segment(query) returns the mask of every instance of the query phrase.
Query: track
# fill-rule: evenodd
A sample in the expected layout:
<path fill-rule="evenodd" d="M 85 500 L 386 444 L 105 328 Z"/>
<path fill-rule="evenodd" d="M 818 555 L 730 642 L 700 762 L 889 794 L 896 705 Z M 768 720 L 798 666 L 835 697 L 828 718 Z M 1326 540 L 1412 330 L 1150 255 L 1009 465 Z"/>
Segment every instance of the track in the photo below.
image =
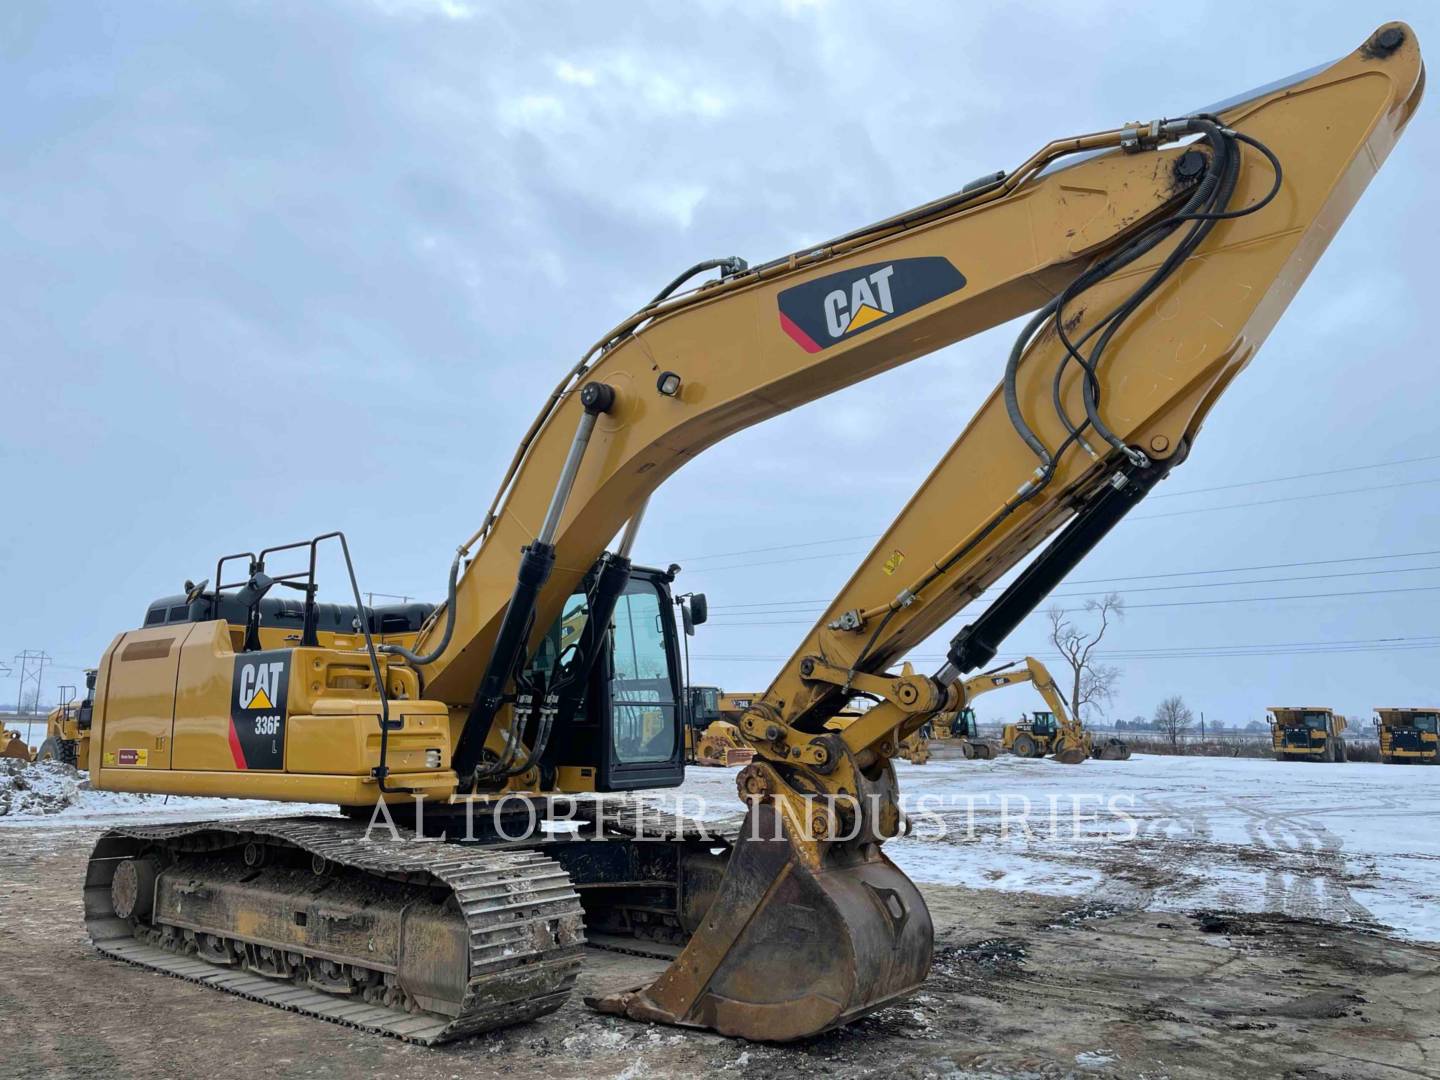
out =
<path fill-rule="evenodd" d="M 91 939 L 102 954 L 285 1009 L 422 1044 L 435 1044 L 527 1021 L 554 1011 L 565 1002 L 577 977 L 585 941 L 580 903 L 567 874 L 554 861 L 533 850 L 422 843 L 365 838 L 366 828 L 359 823 L 327 818 L 289 818 L 230 823 L 214 822 L 111 829 L 100 838 L 86 871 L 85 918 Z M 240 859 L 247 844 L 266 845 L 292 858 L 309 856 L 316 877 L 445 897 L 442 906 L 451 919 L 458 911 L 469 947 L 458 1000 L 439 1001 L 402 984 L 406 958 L 387 964 L 368 955 L 326 956 L 293 944 L 248 938 L 196 942 L 196 933 L 165 935 L 116 914 L 111 892 L 117 866 L 128 857 L 159 850 L 167 860 L 199 859 L 209 866 Z M 328 914 L 318 900 L 330 882 L 320 882 L 306 898 L 313 917 L 353 921 L 356 916 Z M 256 947 L 278 956 L 283 975 L 258 971 Z M 338 994 L 316 986 L 339 985 L 340 966 L 345 966 L 350 990 Z M 208 900 L 208 884 L 179 886 Z M 432 970 L 420 962 L 410 964 L 411 972 Z M 205 952 L 222 957 L 219 964 L 200 957 Z"/>

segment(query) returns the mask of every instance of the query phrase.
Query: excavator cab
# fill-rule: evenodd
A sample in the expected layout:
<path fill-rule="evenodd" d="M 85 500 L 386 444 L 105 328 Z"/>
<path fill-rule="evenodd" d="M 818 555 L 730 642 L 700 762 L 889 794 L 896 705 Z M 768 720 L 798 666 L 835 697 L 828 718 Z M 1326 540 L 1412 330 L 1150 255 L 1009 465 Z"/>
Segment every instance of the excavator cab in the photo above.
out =
<path fill-rule="evenodd" d="M 542 784 L 553 786 L 564 770 L 596 769 L 595 791 L 614 792 L 677 786 L 684 780 L 685 742 L 679 636 L 666 572 L 635 566 L 610 618 L 608 644 L 594 665 L 583 694 L 572 703 L 564 738 L 552 738 L 539 762 Z M 562 613 L 538 647 L 528 670 L 532 679 L 549 681 L 578 655 L 583 630 L 589 618 L 588 593 L 582 588 L 569 597 Z"/>

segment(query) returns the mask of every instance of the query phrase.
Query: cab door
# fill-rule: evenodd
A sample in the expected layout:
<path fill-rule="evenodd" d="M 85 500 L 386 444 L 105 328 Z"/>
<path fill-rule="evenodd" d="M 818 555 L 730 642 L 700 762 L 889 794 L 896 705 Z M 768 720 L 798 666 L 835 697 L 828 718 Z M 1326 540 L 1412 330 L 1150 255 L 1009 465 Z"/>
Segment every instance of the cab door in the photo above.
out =
<path fill-rule="evenodd" d="M 619 791 L 680 785 L 684 777 L 684 745 L 681 729 L 684 711 L 680 706 L 680 666 L 678 660 L 678 641 L 671 600 L 662 580 L 636 573 L 618 600 L 612 621 L 610 659 L 597 674 L 608 683 L 609 694 L 596 695 L 608 706 L 602 726 L 604 733 L 598 791 Z"/>

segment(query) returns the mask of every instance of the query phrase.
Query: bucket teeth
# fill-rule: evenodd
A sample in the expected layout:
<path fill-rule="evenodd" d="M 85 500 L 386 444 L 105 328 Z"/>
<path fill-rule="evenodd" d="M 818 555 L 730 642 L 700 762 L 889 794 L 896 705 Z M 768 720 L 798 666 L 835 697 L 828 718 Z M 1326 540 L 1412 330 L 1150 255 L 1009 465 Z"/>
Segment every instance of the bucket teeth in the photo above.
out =
<path fill-rule="evenodd" d="M 585 1000 L 599 1011 L 645 1021 L 714 1029 L 722 1034 L 760 1041 L 789 1041 L 835 1028 L 918 989 L 928 974 L 933 942 L 931 917 L 915 885 L 874 845 L 829 845 L 816 871 L 800 858 L 778 812 L 763 802 L 747 814 L 713 905 L 679 957 L 649 986 Z"/>

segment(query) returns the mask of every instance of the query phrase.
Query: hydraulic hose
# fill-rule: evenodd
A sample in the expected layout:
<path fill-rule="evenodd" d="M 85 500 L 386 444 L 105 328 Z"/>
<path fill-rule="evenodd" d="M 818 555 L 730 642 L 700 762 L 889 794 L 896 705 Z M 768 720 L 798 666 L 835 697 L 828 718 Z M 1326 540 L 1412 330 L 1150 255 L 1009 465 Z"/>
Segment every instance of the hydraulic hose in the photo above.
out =
<path fill-rule="evenodd" d="M 434 663 L 444 652 L 449 645 L 454 631 L 456 599 L 458 578 L 464 549 L 458 549 L 449 572 L 444 630 L 438 643 L 430 652 L 420 655 L 399 644 L 383 644 L 378 647 L 380 652 L 400 656 L 410 664 L 417 667 Z"/>
<path fill-rule="evenodd" d="M 741 273 L 748 268 L 748 263 L 742 257 L 732 256 L 730 257 L 704 260 L 695 264 L 683 272 L 666 285 L 645 307 L 652 307 L 667 298 L 689 279 L 700 273 L 713 269 L 719 269 L 727 276 Z"/>
<path fill-rule="evenodd" d="M 1283 175 L 1278 157 L 1256 139 L 1224 127 L 1216 116 L 1200 115 L 1166 123 L 1165 134 L 1174 138 L 1195 132 L 1211 149 L 1203 174 L 1178 211 L 1147 227 L 1113 253 L 1099 260 L 1032 316 L 1018 336 L 1007 360 L 1002 387 L 1005 406 L 1013 428 L 1039 460 L 1034 476 L 979 529 L 892 601 L 851 667 L 858 670 L 897 611 L 979 545 L 1025 503 L 1036 496 L 1054 478 L 1061 455 L 1076 442 L 1094 457 L 1099 457 L 1082 435 L 1087 427 L 1128 458 L 1133 468 L 1147 468 L 1150 459 L 1127 445 L 1106 426 L 1099 414 L 1098 361 L 1120 327 L 1191 255 L 1218 221 L 1254 213 L 1272 201 L 1281 187 Z M 1052 381 L 1052 403 L 1068 435 L 1053 453 L 1026 422 L 1018 400 L 1018 367 L 1029 347 L 1051 322 L 1065 350 Z M 1150 251 L 1188 222 L 1194 224 L 1176 247 L 1133 293 L 1074 342 L 1063 326 L 1065 304 Z M 1253 204 L 1231 212 L 1227 206 L 1238 184 L 1241 163 L 1236 141 L 1252 146 L 1267 159 L 1275 175 L 1269 192 Z M 1065 412 L 1061 395 L 1061 377 L 1072 358 L 1083 368 L 1082 395 L 1087 417 L 1077 425 Z M 1080 349 L 1099 334 L 1088 355 Z"/>

